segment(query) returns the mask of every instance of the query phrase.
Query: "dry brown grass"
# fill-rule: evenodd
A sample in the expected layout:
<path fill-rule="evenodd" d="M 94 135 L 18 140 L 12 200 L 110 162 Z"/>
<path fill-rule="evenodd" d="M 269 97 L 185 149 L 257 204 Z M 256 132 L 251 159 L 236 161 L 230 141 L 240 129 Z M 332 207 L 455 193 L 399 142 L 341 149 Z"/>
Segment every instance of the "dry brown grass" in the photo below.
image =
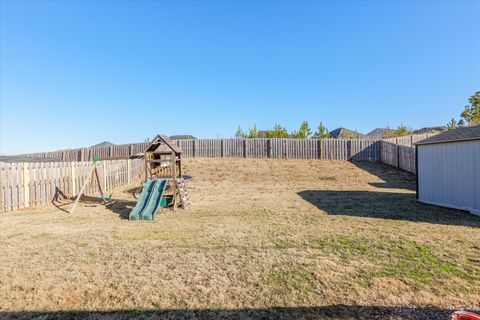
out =
<path fill-rule="evenodd" d="M 419 204 L 415 201 L 413 176 L 378 164 L 320 161 L 241 159 L 187 159 L 184 172 L 195 178 L 187 185 L 192 206 L 188 211 L 162 211 L 155 222 L 131 222 L 125 219 L 135 202 L 130 194 L 117 190 L 114 203 L 106 207 L 99 204 L 82 203 L 73 217 L 52 206 L 0 214 L 0 317 L 21 316 L 28 318 L 34 315 L 25 311 L 100 311 L 106 313 L 49 313 L 53 317 L 158 317 L 154 311 L 169 310 L 164 316 L 231 317 L 240 318 L 285 316 L 315 318 L 356 318 L 421 319 L 445 316 L 452 307 L 480 308 L 480 219 L 459 211 Z M 107 313 L 122 309 L 125 313 Z M 196 314 L 186 310 L 198 309 Z"/>

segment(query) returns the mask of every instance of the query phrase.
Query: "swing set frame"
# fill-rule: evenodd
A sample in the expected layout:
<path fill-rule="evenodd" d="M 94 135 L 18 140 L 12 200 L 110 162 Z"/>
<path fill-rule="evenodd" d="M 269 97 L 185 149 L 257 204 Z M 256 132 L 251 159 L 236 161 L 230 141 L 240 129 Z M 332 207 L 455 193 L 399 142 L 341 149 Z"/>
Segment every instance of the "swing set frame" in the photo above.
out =
<path fill-rule="evenodd" d="M 73 214 L 74 213 L 78 203 L 80 199 L 84 193 L 87 186 L 94 175 L 99 189 L 101 199 L 103 204 L 107 203 L 111 200 L 112 194 L 111 194 L 107 197 L 104 195 L 100 181 L 99 175 L 98 172 L 97 165 L 96 163 L 101 160 L 98 156 L 94 156 L 92 160 L 93 164 L 91 169 L 89 173 L 83 183 L 79 193 L 77 196 L 73 205 L 69 212 L 69 214 Z"/>

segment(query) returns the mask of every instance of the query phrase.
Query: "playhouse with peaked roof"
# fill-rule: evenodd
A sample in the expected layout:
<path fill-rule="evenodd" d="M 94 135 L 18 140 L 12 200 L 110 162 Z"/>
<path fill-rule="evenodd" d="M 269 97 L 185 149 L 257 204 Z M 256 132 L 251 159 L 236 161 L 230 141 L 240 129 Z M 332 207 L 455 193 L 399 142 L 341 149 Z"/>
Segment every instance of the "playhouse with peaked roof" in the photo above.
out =
<path fill-rule="evenodd" d="M 166 193 L 161 196 L 165 199 L 164 204 L 173 207 L 174 210 L 178 204 L 182 208 L 187 208 L 189 204 L 188 196 L 186 192 L 185 183 L 182 174 L 182 162 L 181 164 L 182 149 L 168 136 L 159 134 L 150 141 L 144 152 L 145 170 L 145 181 L 152 180 L 164 180 L 169 181 L 165 189 Z"/>
<path fill-rule="evenodd" d="M 171 139 L 167 136 L 159 134 L 151 140 L 144 152 L 145 166 L 145 179 L 152 178 L 167 178 L 176 179 L 182 177 L 182 170 L 181 161 L 182 149 Z"/>

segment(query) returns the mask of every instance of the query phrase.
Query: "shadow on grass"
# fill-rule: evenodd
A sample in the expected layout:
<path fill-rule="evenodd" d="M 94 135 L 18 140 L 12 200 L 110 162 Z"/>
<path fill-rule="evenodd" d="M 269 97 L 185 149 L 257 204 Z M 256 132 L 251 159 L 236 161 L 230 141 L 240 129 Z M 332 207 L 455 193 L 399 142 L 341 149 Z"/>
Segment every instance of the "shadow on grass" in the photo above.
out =
<path fill-rule="evenodd" d="M 254 309 L 223 310 L 221 309 L 195 309 L 197 310 L 180 309 L 137 311 L 124 310 L 103 312 L 89 311 L 29 312 L 0 312 L 0 318 L 5 319 L 100 319 L 104 318 L 113 319 L 333 319 L 348 320 L 359 319 L 364 320 L 387 319 L 430 320 L 428 319 L 445 320 L 449 319 L 453 311 L 446 309 L 421 307 L 421 308 L 386 307 L 346 305 L 331 305 L 333 306 L 311 307 L 278 307 Z"/>
<path fill-rule="evenodd" d="M 118 214 L 121 219 L 129 219 L 129 214 L 136 204 L 136 201 L 117 200 L 113 199 L 113 200 L 109 202 L 105 205 L 107 209 L 112 211 L 113 212 Z"/>
<path fill-rule="evenodd" d="M 104 203 L 100 197 L 90 196 L 86 195 L 82 195 L 80 202 L 83 206 L 91 207 L 102 206 L 104 205 L 107 209 L 119 215 L 120 219 L 128 219 L 130 211 L 132 210 L 136 203 L 136 201 L 129 201 L 117 199 L 112 199 Z M 52 201 L 52 204 L 58 209 L 64 212 L 68 213 L 72 206 L 76 198 L 65 198 L 60 200 Z"/>
<path fill-rule="evenodd" d="M 318 208 L 330 215 L 337 215 L 402 220 L 417 222 L 424 222 L 438 224 L 480 227 L 480 217 L 475 216 L 463 211 L 451 209 L 419 203 L 416 199 L 415 194 L 408 193 L 358 191 L 306 190 L 298 193 L 298 195 Z"/>
<path fill-rule="evenodd" d="M 133 197 L 134 195 L 134 197 L 140 194 L 142 189 L 142 186 L 134 186 L 136 187 L 132 187 L 128 189 L 124 190 L 125 193 L 132 194 Z"/>
<path fill-rule="evenodd" d="M 70 212 L 63 207 L 69 206 L 72 204 L 75 199 L 74 197 L 70 197 L 57 187 L 55 187 L 55 193 L 51 201 L 52 205 L 53 205 L 58 209 L 66 213 Z"/>
<path fill-rule="evenodd" d="M 368 183 L 371 185 L 380 188 L 401 189 L 405 189 L 414 191 L 416 188 L 416 178 L 414 174 L 409 172 L 404 171 L 385 164 L 374 162 L 357 162 L 353 161 L 352 163 L 359 168 L 367 172 L 380 178 L 384 182 L 374 183 Z"/>
<path fill-rule="evenodd" d="M 57 189 L 55 195 L 51 202 L 53 206 L 54 206 L 59 210 L 68 214 L 76 199 L 76 197 L 69 197 L 65 195 Z M 99 205 L 103 205 L 102 199 L 100 197 L 88 196 L 84 194 L 80 198 L 79 202 L 86 206 L 94 207 Z"/>

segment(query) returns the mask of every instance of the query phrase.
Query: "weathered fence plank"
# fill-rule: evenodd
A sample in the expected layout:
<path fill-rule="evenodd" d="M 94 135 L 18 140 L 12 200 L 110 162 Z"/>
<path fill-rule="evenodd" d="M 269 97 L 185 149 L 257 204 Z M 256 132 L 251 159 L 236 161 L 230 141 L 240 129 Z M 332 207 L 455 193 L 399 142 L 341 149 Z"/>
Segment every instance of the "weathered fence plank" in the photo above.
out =
<path fill-rule="evenodd" d="M 186 156 L 213 157 L 235 157 L 268 158 L 311 159 L 369 161 L 380 161 L 398 168 L 415 173 L 415 148 L 396 144 L 387 141 L 365 140 L 321 139 L 211 139 L 207 140 L 186 140 L 178 143 L 186 151 Z M 57 189 L 69 196 L 75 195 L 79 191 L 84 180 L 91 171 L 92 162 L 63 162 L 5 163 L 0 163 L 0 211 L 7 211 L 16 210 L 26 207 L 43 205 L 52 201 Z M 130 182 L 136 177 L 143 174 L 143 160 L 136 159 L 132 160 L 105 160 L 97 163 L 103 189 L 107 191 Z M 120 148 L 121 152 L 135 152 L 146 146 L 140 144 Z M 86 190 L 86 195 L 93 195 L 98 193 L 98 187 L 96 183 L 91 183 Z M 89 156 L 96 153 L 106 152 L 105 149 L 99 151 L 94 148 L 88 152 Z M 115 152 L 116 148 L 110 148 Z M 68 159 L 69 155 L 63 158 Z M 49 153 L 44 153 L 49 157 Z"/>
<path fill-rule="evenodd" d="M 62 162 L 0 163 L 0 212 L 42 205 L 51 202 L 57 190 L 69 196 L 75 195 L 80 189 L 83 182 L 90 171 L 92 163 L 88 160 L 95 156 L 102 158 L 125 158 L 118 160 L 105 160 L 97 163 L 103 189 L 107 191 L 130 182 L 136 177 L 143 174 L 144 164 L 143 160 L 126 160 L 129 156 L 144 152 L 147 142 L 134 144 L 96 147 L 30 154 L 26 157 L 55 158 Z M 380 161 L 400 169 L 415 173 L 415 148 L 411 145 L 433 134 L 423 134 L 382 140 L 350 139 L 221 139 L 178 140 L 174 142 L 182 148 L 184 157 L 236 157 L 259 158 L 315 159 L 328 160 Z M 97 183 L 91 183 L 86 190 L 87 196 L 99 193 Z"/>
<path fill-rule="evenodd" d="M 75 196 L 80 189 L 87 175 L 91 173 L 92 162 L 78 162 L 41 162 L 19 163 L 8 163 L 0 162 L 0 212 L 10 211 L 28 207 L 41 206 L 52 202 L 58 190 L 68 196 Z M 126 184 L 143 173 L 143 159 L 127 160 L 111 160 L 96 162 L 103 189 L 107 191 Z M 95 180 L 87 186 L 86 195 L 92 195 L 98 194 L 98 186 Z"/>
<path fill-rule="evenodd" d="M 415 161 L 415 147 L 399 145 L 389 142 L 381 141 L 381 157 L 380 161 L 382 162 L 400 169 L 414 173 L 416 172 Z"/>
<path fill-rule="evenodd" d="M 350 140 L 342 139 L 269 139 L 264 138 L 258 139 L 210 139 L 178 140 L 174 142 L 182 148 L 184 157 L 239 157 L 262 158 L 319 159 L 342 160 L 375 161 L 380 160 L 380 140 L 397 145 L 408 146 L 435 134 L 428 133 L 378 140 L 354 139 Z M 125 159 L 136 154 L 143 153 L 148 143 L 139 143 L 109 146 L 103 146 L 22 155 L 27 157 L 50 158 L 66 161 L 90 161 L 94 156 L 98 156 L 102 159 L 116 159 L 121 158 Z"/>

